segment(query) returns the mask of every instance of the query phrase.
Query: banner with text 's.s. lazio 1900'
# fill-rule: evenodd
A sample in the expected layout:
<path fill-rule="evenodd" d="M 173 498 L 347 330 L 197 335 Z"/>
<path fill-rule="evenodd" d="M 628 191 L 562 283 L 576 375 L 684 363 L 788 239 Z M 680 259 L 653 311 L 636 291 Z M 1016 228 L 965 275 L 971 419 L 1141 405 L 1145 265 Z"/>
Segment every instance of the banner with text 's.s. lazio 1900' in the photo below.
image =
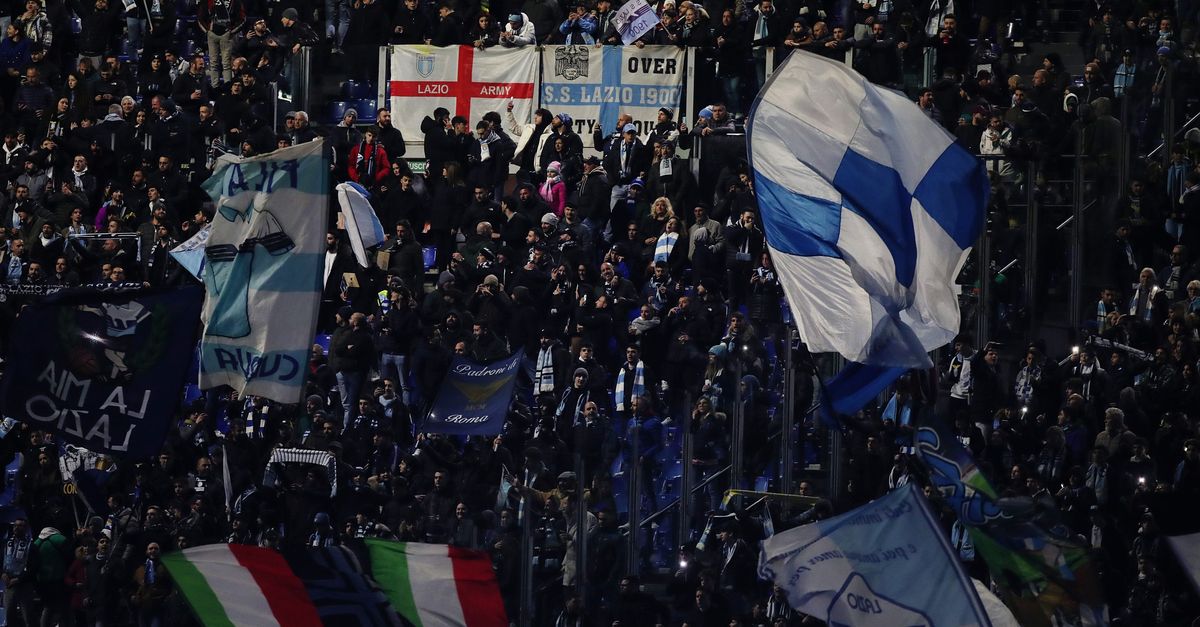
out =
<path fill-rule="evenodd" d="M 568 46 L 546 46 L 543 50 L 543 78 L 539 92 L 540 105 L 555 114 L 568 113 L 573 119 L 576 132 L 583 136 L 590 152 L 590 136 L 598 122 L 606 134 L 612 132 L 621 113 L 630 113 L 641 137 L 645 139 L 655 126 L 659 109 L 665 107 L 673 111 L 677 123 L 684 82 L 684 49 L 674 46 L 646 46 L 642 48 L 619 46 L 605 46 L 598 48 L 591 46 L 572 45 Z"/>
<path fill-rule="evenodd" d="M 447 109 L 452 116 L 459 115 L 467 119 L 472 128 L 489 111 L 503 112 L 511 98 L 514 106 L 513 113 L 518 122 L 527 123 L 532 119 L 538 74 L 536 49 L 532 46 L 517 48 L 492 47 L 481 51 L 469 45 L 441 47 L 422 45 L 399 45 L 391 47 L 388 91 L 394 126 L 399 129 L 409 143 L 419 141 L 424 135 L 420 127 L 421 121 L 439 107 Z"/>
<path fill-rule="evenodd" d="M 3 379 L 3 413 L 54 434 L 58 439 L 98 452 L 139 457 L 154 455 L 161 446 L 179 401 L 197 333 L 202 295 L 200 287 L 112 293 L 68 290 L 54 294 L 23 309 L 13 326 L 9 354 L 11 358 Z"/>
<path fill-rule="evenodd" d="M 513 395 L 516 377 L 522 362 L 522 352 L 518 352 L 510 357 L 486 364 L 480 364 L 461 356 L 456 356 L 442 382 L 426 420 L 421 430 L 425 432 L 470 435 L 493 435 L 501 433 Z"/>
<path fill-rule="evenodd" d="M 203 185 L 217 207 L 205 253 L 204 283 L 208 293 L 203 312 L 205 328 L 201 345 L 200 386 L 203 390 L 227 384 L 242 394 L 261 396 L 283 403 L 299 402 L 320 299 L 329 195 L 329 163 L 322 139 L 250 158 L 222 156 L 213 175 Z"/>

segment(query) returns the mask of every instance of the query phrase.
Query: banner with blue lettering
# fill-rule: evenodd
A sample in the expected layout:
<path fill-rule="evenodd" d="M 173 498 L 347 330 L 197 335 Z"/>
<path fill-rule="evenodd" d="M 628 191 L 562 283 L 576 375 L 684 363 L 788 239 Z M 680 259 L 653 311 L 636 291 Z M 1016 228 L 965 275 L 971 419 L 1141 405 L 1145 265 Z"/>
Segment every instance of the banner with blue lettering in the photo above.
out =
<path fill-rule="evenodd" d="M 329 162 L 322 139 L 249 158 L 222 155 L 212 176 L 203 185 L 217 207 L 205 253 L 204 282 L 207 292 L 203 313 L 205 326 L 201 347 L 200 388 L 208 389 L 227 384 L 243 395 L 257 395 L 283 403 L 299 402 L 320 300 L 329 189 Z"/>
<path fill-rule="evenodd" d="M 971 580 L 966 576 L 947 539 L 924 498 L 912 482 L 868 504 L 841 515 L 776 534 L 764 540 L 759 563 L 759 575 L 785 589 L 791 607 L 837 626 L 892 626 L 991 625 Z"/>
<path fill-rule="evenodd" d="M 161 446 L 178 405 L 198 327 L 203 291 L 197 286 L 183 288 L 120 293 L 60 292 L 24 308 L 15 322 L 10 339 L 10 359 L 2 382 L 3 412 L 36 428 L 57 433 L 57 439 L 100 453 L 141 457 L 155 455 Z"/>
<path fill-rule="evenodd" d="M 518 352 L 511 357 L 487 364 L 480 364 L 461 356 L 456 356 L 442 382 L 430 411 L 421 430 L 430 433 L 469 435 L 495 435 L 501 433 L 512 400 L 516 377 L 522 361 L 522 353 Z"/>
<path fill-rule="evenodd" d="M 589 138 L 598 122 L 606 135 L 613 132 L 619 115 L 626 112 L 632 116 L 641 137 L 645 139 L 654 128 L 660 107 L 672 109 L 676 123 L 681 119 L 679 110 L 684 82 L 684 49 L 676 46 L 647 46 L 640 48 L 625 46 L 611 46 L 595 47 L 582 45 L 560 46 L 543 47 L 540 105 L 555 114 L 566 113 L 572 117 L 576 133 Z M 585 140 L 589 154 L 593 151 L 589 142 Z"/>

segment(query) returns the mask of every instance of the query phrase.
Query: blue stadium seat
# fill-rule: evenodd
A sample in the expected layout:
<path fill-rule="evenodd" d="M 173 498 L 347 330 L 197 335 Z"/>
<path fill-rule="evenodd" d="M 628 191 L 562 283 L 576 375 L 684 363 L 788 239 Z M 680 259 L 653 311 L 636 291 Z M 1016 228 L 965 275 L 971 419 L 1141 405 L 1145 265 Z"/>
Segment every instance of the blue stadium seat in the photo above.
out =
<path fill-rule="evenodd" d="M 365 81 L 347 80 L 341 84 L 341 97 L 350 100 L 356 100 L 363 99 L 374 100 L 377 96 L 375 89 L 375 85 L 369 81 Z M 364 112 L 360 111 L 360 115 Z"/>
<path fill-rule="evenodd" d="M 347 109 L 353 106 L 350 101 L 338 101 L 330 102 L 326 120 L 331 124 L 336 124 L 341 121 Z"/>
<path fill-rule="evenodd" d="M 318 334 L 314 339 L 314 344 L 320 345 L 328 354 L 331 339 L 331 335 L 327 334 Z"/>
<path fill-rule="evenodd" d="M 682 461 L 677 459 L 676 459 L 663 467 L 662 473 L 664 484 L 676 479 L 680 479 L 682 475 L 683 469 Z M 676 494 L 672 496 L 678 496 Z"/>
<path fill-rule="evenodd" d="M 436 261 L 436 256 L 437 250 L 435 246 L 426 246 L 422 248 L 423 261 L 425 268 L 427 271 L 434 268 Z"/>
<path fill-rule="evenodd" d="M 373 96 L 372 98 L 361 98 L 350 101 L 358 113 L 358 119 L 359 123 L 374 123 L 377 116 L 376 111 L 377 107 L 376 100 Z"/>
<path fill-rule="evenodd" d="M 196 42 L 190 39 L 185 39 L 180 43 L 180 58 L 192 58 L 198 51 L 202 52 L 202 50 L 196 43 Z"/>
<path fill-rule="evenodd" d="M 628 513 L 628 498 L 627 481 L 624 472 L 612 474 L 612 481 L 613 495 L 618 515 L 623 515 Z"/>

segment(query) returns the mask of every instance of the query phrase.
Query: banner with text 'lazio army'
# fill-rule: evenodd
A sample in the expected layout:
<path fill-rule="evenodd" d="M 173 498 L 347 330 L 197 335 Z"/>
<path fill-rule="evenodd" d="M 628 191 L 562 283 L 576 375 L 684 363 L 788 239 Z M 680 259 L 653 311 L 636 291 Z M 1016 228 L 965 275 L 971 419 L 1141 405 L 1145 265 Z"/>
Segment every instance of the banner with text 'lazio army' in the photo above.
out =
<path fill-rule="evenodd" d="M 329 163 L 322 139 L 248 158 L 223 155 L 212 176 L 202 185 L 217 205 L 211 234 L 205 249 L 204 283 L 207 293 L 203 313 L 205 327 L 201 347 L 200 386 L 203 390 L 227 384 L 242 394 L 262 396 L 283 403 L 299 402 L 319 305 L 329 199 Z"/>
<path fill-rule="evenodd" d="M 539 93 L 539 104 L 554 114 L 567 113 L 573 118 L 576 132 L 582 136 L 590 154 L 590 138 L 596 123 L 600 124 L 605 134 L 612 133 L 620 113 L 630 113 L 643 140 L 655 126 L 659 109 L 666 106 L 675 113 L 674 121 L 678 122 L 684 82 L 684 49 L 674 46 L 646 46 L 640 49 L 632 46 L 572 46 L 545 46 L 542 53 L 542 80 Z"/>
<path fill-rule="evenodd" d="M 444 107 L 453 115 L 465 116 L 472 128 L 489 111 L 503 112 L 510 99 L 514 105 L 513 114 L 518 121 L 527 122 L 532 119 L 538 71 L 535 47 L 507 48 L 496 46 L 481 50 L 468 45 L 440 47 L 425 45 L 397 45 L 390 48 L 389 82 L 388 91 L 394 126 L 400 130 L 407 142 L 420 142 L 424 135 L 419 126 L 426 115 L 431 117 L 435 108 Z"/>

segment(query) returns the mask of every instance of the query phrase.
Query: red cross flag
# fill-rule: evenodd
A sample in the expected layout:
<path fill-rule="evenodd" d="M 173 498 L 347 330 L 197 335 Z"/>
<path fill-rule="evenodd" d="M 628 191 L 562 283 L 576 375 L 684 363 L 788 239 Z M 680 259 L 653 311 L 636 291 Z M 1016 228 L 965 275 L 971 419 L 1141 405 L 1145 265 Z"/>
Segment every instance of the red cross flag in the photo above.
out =
<path fill-rule="evenodd" d="M 439 107 L 444 107 L 453 115 L 461 115 L 467 118 L 471 128 L 489 111 L 495 111 L 503 115 L 510 98 L 514 104 L 513 114 L 522 124 L 531 120 L 536 92 L 538 53 L 534 47 L 512 48 L 493 47 L 482 51 L 468 45 L 445 47 L 408 45 L 391 47 L 389 94 L 394 123 L 402 132 L 407 142 L 420 143 L 423 137 L 420 127 L 421 120 Z"/>

